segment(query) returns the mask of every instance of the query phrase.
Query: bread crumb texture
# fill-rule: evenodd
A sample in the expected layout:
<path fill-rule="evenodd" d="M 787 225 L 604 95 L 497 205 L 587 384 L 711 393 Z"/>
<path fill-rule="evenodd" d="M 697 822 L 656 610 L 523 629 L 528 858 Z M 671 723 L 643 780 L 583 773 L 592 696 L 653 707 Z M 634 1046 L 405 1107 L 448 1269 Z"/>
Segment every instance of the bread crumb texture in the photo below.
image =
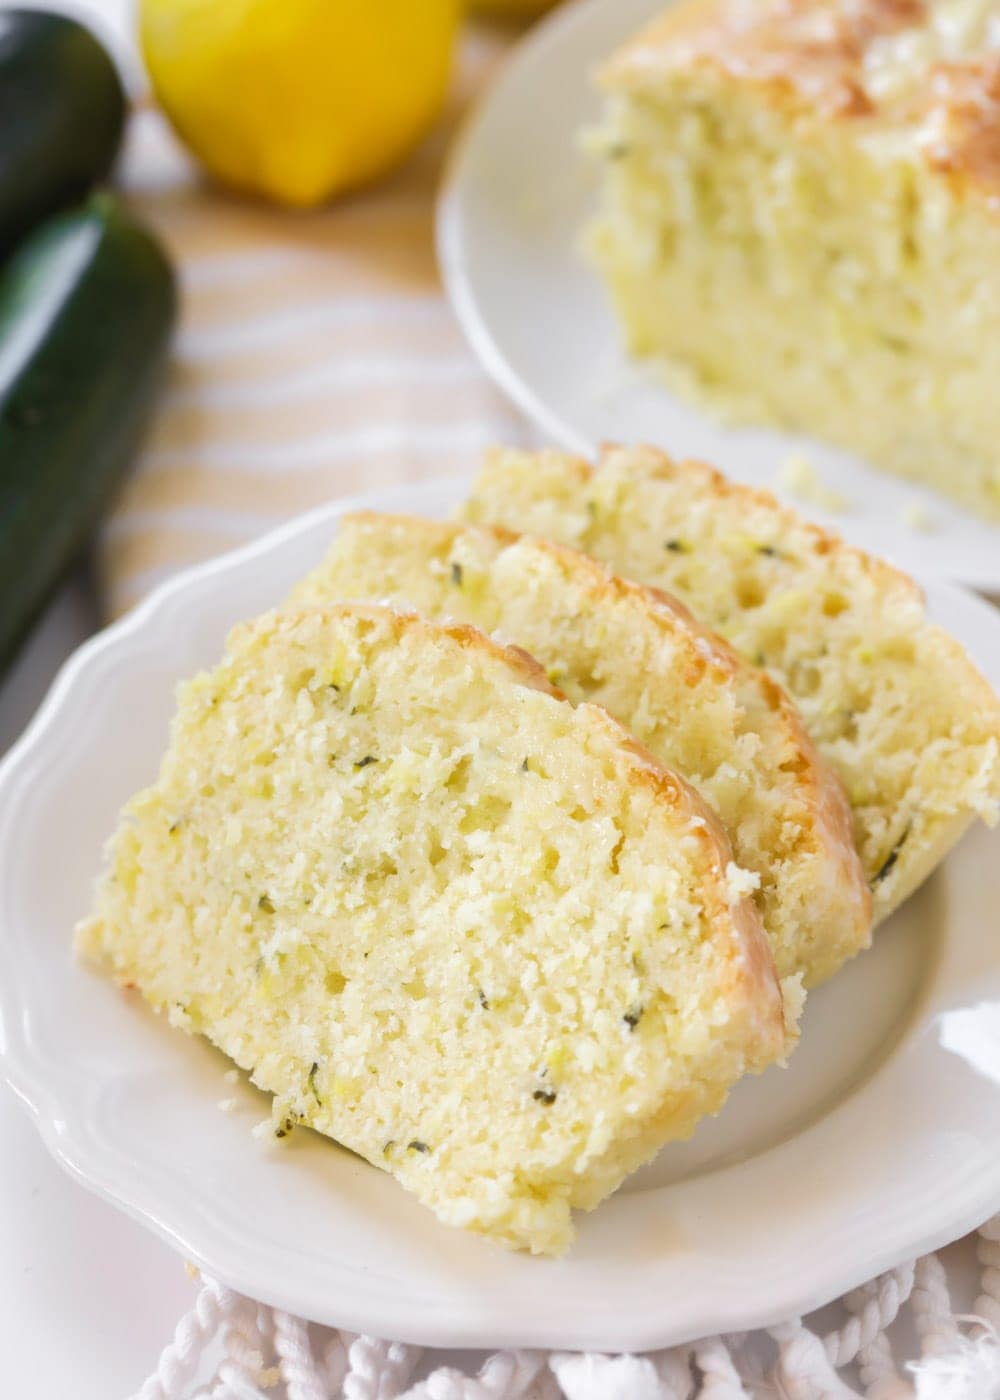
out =
<path fill-rule="evenodd" d="M 769 494 L 732 483 L 702 463 L 674 461 L 652 448 L 607 448 L 597 469 L 563 453 L 496 452 L 489 458 L 462 513 L 470 521 L 512 526 L 552 537 L 604 560 L 622 573 L 676 594 L 705 624 L 721 633 L 745 659 L 767 670 L 794 698 L 814 743 L 841 777 L 852 808 L 855 839 L 873 896 L 876 920 L 885 917 L 920 883 L 976 816 L 994 824 L 1000 795 L 1000 702 L 960 644 L 927 619 L 921 592 L 908 577 L 804 520 Z"/>
<path fill-rule="evenodd" d="M 292 605 L 378 597 L 434 618 L 458 618 L 523 645 L 574 702 L 597 702 L 613 713 L 664 765 L 686 776 L 722 820 L 735 852 L 734 890 L 756 898 L 781 976 L 802 974 L 810 985 L 822 980 L 869 941 L 872 902 L 853 844 L 849 809 L 839 781 L 816 752 L 788 698 L 775 683 L 699 624 L 682 604 L 660 592 L 618 578 L 607 566 L 569 548 L 501 530 L 363 513 L 344 520 L 325 560 L 294 590 Z"/>
<path fill-rule="evenodd" d="M 272 1124 L 313 1126 L 392 1174 L 443 1220 L 537 1252 L 560 1252 L 570 1241 L 572 1207 L 591 1208 L 670 1138 L 688 1135 L 744 1072 L 772 1062 L 785 1044 L 780 995 L 762 928 L 719 826 L 690 787 L 663 769 L 597 706 L 567 703 L 523 653 L 501 647 L 470 627 L 437 625 L 383 608 L 341 606 L 271 614 L 234 630 L 221 664 L 182 686 L 170 744 L 156 783 L 130 801 L 110 845 L 95 916 L 79 927 L 77 942 L 185 1030 L 205 1034 L 275 1098 Z"/>

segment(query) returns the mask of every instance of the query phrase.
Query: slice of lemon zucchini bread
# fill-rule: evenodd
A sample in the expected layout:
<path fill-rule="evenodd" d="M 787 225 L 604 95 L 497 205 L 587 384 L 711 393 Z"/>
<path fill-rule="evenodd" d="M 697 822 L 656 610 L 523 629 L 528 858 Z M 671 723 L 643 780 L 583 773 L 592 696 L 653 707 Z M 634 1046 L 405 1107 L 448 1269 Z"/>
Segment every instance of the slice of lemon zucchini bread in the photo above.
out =
<path fill-rule="evenodd" d="M 918 885 L 977 815 L 994 822 L 1000 790 L 1000 702 L 959 644 L 927 619 L 920 589 L 902 573 L 807 522 L 768 493 L 732 483 L 703 463 L 673 461 L 654 448 L 608 448 L 596 469 L 564 453 L 497 452 L 488 459 L 464 511 L 466 519 L 526 529 L 585 550 L 625 574 L 677 594 L 705 624 L 719 631 L 745 658 L 769 670 L 794 698 L 815 744 L 842 777 L 853 811 L 855 839 L 873 893 L 876 920 L 885 917 Z"/>
<path fill-rule="evenodd" d="M 525 647 L 574 702 L 597 701 L 630 729 L 661 763 L 686 777 L 723 821 L 738 864 L 760 880 L 756 897 L 781 977 L 801 974 L 808 986 L 825 978 L 870 940 L 871 899 L 852 840 L 850 811 L 840 783 L 816 752 L 785 692 L 762 671 L 747 664 L 668 595 L 618 578 L 606 566 L 572 549 L 500 530 L 365 513 L 345 519 L 324 561 L 292 592 L 291 606 L 355 599 L 406 605 L 426 616 L 470 622 Z"/>
<path fill-rule="evenodd" d="M 600 129 L 587 140 L 605 172 L 604 206 L 588 240 L 635 354 L 665 357 L 669 382 L 740 419 L 777 422 L 840 443 L 886 469 L 919 479 L 1000 520 L 1000 206 L 1000 33 L 997 0 L 683 0 L 612 56 L 600 75 L 607 108 Z"/>
<path fill-rule="evenodd" d="M 181 688 L 171 741 L 156 783 L 129 802 L 111 845 L 95 917 L 80 927 L 77 943 L 185 1029 L 205 1034 L 275 1096 L 275 1120 L 312 1125 L 391 1173 L 443 1220 L 536 1252 L 559 1252 L 571 1239 L 571 1207 L 592 1207 L 661 1146 L 719 1108 L 735 1079 L 779 1056 L 785 1041 L 781 1000 L 767 941 L 720 826 L 692 789 L 662 767 L 598 706 L 569 704 L 526 653 L 501 647 L 470 626 L 443 626 L 383 608 L 342 607 L 270 614 L 233 631 L 222 663 Z"/>

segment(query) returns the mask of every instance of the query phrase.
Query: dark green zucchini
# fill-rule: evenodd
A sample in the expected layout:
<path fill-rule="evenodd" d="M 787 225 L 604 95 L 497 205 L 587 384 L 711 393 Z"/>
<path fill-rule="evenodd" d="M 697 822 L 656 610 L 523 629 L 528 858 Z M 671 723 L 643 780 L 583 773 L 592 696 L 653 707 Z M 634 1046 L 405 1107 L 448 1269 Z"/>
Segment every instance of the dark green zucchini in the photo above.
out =
<path fill-rule="evenodd" d="M 0 270 L 0 672 L 8 664 L 34 618 L 82 550 L 136 451 L 163 369 L 177 302 L 173 272 L 159 244 L 111 195 L 100 194 L 79 210 L 56 217 L 36 232 Z"/>
<path fill-rule="evenodd" d="M 100 43 L 84 26 L 63 15 L 24 9 L 0 9 L 0 257 L 5 256 L 23 236 L 50 214 L 77 203 L 108 173 L 119 148 L 126 114 L 126 98 L 116 67 Z"/>

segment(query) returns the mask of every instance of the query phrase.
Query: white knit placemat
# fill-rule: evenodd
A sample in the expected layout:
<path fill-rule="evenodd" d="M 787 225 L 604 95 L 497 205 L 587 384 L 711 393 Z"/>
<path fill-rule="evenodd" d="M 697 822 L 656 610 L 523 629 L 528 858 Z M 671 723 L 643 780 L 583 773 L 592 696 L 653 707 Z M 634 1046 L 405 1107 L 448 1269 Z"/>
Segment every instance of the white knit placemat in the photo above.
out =
<path fill-rule="evenodd" d="M 976 1244 L 981 1288 L 972 1314 L 955 1315 L 944 1265 L 934 1253 L 877 1277 L 842 1297 L 843 1323 L 822 1337 L 796 1317 L 766 1332 L 715 1337 L 643 1356 L 506 1350 L 488 1356 L 473 1373 L 441 1365 L 434 1353 L 414 1346 L 320 1327 L 259 1304 L 205 1276 L 191 1311 L 181 1319 L 153 1374 L 136 1393 L 135 1400 L 850 1400 L 996 1400 L 1000 1394 L 1000 1218 L 998 1214 L 979 1230 Z M 907 1320 L 920 1359 L 908 1362 L 891 1340 Z"/>

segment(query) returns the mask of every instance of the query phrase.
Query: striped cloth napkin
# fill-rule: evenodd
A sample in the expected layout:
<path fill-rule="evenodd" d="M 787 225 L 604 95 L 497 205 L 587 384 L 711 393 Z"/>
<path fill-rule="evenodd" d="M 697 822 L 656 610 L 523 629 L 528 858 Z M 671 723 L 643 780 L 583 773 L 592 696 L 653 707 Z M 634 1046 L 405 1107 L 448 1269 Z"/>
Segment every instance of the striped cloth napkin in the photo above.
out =
<path fill-rule="evenodd" d="M 526 424 L 500 397 L 477 365 L 444 298 L 436 265 L 433 235 L 434 202 L 443 161 L 460 116 L 485 83 L 509 44 L 510 32 L 470 26 L 461 45 L 450 102 L 440 125 L 395 178 L 313 214 L 279 210 L 220 191 L 202 180 L 178 147 L 158 113 L 147 108 L 135 117 L 122 181 L 134 206 L 162 236 L 179 270 L 182 310 L 169 380 L 141 459 L 102 535 L 98 569 L 108 613 L 116 616 L 175 570 L 242 543 L 293 515 L 339 496 L 474 470 L 484 447 L 496 442 L 527 442 Z"/>

